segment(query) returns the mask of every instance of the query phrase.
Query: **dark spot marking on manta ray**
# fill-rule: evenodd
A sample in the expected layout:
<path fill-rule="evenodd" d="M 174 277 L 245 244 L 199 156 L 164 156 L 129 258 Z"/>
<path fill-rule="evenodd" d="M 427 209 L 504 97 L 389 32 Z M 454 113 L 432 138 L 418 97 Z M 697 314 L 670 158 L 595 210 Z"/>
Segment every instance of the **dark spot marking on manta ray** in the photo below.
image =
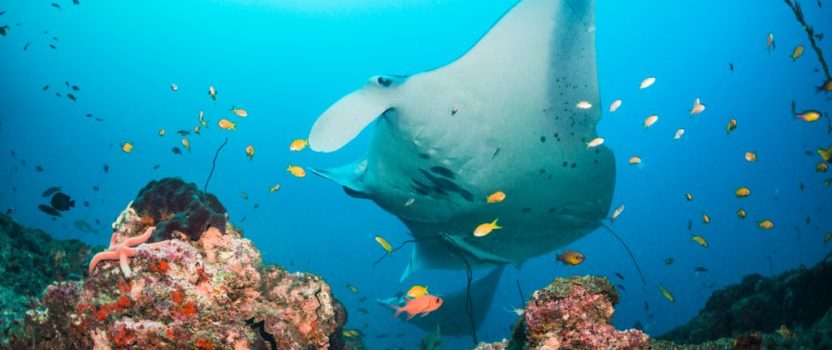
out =
<path fill-rule="evenodd" d="M 421 195 L 425 196 L 429 195 L 429 188 L 424 184 L 416 180 L 412 179 L 411 180 L 411 188 L 415 191 Z"/>
<path fill-rule="evenodd" d="M 422 159 L 423 159 L 427 160 L 431 158 L 430 157 L 428 154 L 424 153 L 421 153 L 417 155 Z"/>
<path fill-rule="evenodd" d="M 569 165 L 568 161 L 564 161 L 562 164 L 563 167 L 567 167 Z"/>
<path fill-rule="evenodd" d="M 548 213 L 553 213 L 555 212 L 555 208 L 549 208 L 548 211 Z"/>
<path fill-rule="evenodd" d="M 522 208 L 521 213 L 525 214 L 530 213 L 531 213 L 532 209 L 530 208 Z"/>
<path fill-rule="evenodd" d="M 595 154 L 599 154 L 600 152 L 600 150 L 596 148 L 595 150 Z"/>
<path fill-rule="evenodd" d="M 577 164 L 576 163 L 572 163 L 571 166 L 572 170 L 573 169 L 577 167 Z"/>
<path fill-rule="evenodd" d="M 539 174 L 543 174 L 547 171 L 546 170 L 542 168 L 540 169 L 539 170 Z"/>
<path fill-rule="evenodd" d="M 540 142 L 544 143 L 546 142 L 546 138 L 545 136 L 541 136 L 540 138 Z"/>
<path fill-rule="evenodd" d="M 439 166 L 435 166 L 430 168 L 431 172 L 450 179 L 454 179 L 455 178 L 455 174 L 449 169 L 444 167 Z"/>
<path fill-rule="evenodd" d="M 422 169 L 418 170 L 434 185 L 434 189 L 441 189 L 443 193 L 447 192 L 451 192 L 456 193 L 463 197 L 466 201 L 473 202 L 473 194 L 470 192 L 464 189 L 454 182 L 445 178 L 437 177 L 426 171 Z"/>
<path fill-rule="evenodd" d="M 593 159 L 593 164 L 598 164 L 599 162 L 596 158 L 594 161 Z"/>
<path fill-rule="evenodd" d="M 496 157 L 499 153 L 501 149 L 498 147 L 492 155 L 491 157 L 492 159 Z"/>

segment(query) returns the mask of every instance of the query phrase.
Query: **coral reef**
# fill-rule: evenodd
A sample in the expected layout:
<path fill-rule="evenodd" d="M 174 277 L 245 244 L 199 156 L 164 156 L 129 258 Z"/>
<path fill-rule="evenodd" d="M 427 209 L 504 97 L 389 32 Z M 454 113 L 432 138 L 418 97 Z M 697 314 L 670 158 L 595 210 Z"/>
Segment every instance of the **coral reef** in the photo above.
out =
<path fill-rule="evenodd" d="M 136 211 L 132 214 L 138 215 L 145 223 L 157 226 L 150 242 L 157 242 L 173 238 L 184 238 L 176 236 L 184 234 L 192 241 L 199 240 L 201 234 L 211 227 L 215 227 L 223 234 L 226 230 L 226 209 L 214 195 L 200 191 L 194 183 L 186 183 L 178 178 L 166 178 L 150 182 L 140 191 L 131 206 Z"/>
<path fill-rule="evenodd" d="M 567 278 L 559 278 L 546 287 L 535 292 L 527 304 L 523 315 L 514 328 L 513 338 L 508 345 L 505 341 L 489 344 L 479 344 L 476 349 L 600 349 L 649 349 L 649 337 L 639 330 L 618 331 L 609 323 L 614 312 L 613 305 L 617 302 L 619 297 L 613 286 L 605 278 L 592 276 L 574 276 Z"/>
<path fill-rule="evenodd" d="M 346 311 L 334 297 L 329 285 L 319 276 L 306 273 L 289 273 L 281 267 L 263 264 L 259 251 L 228 222 L 218 225 L 207 219 L 204 230 L 194 235 L 173 230 L 170 239 L 153 241 L 149 232 L 166 232 L 136 213 L 144 211 L 156 215 L 163 212 L 147 207 L 148 203 L 170 204 L 155 201 L 156 195 L 143 190 L 139 195 L 147 200 L 141 209 L 130 205 L 119 217 L 108 249 L 91 261 L 88 278 L 84 281 L 58 282 L 49 286 L 38 303 L 26 313 L 23 333 L 12 336 L 10 346 L 14 348 L 57 349 L 305 349 L 345 348 L 340 329 L 346 320 Z M 193 188 L 192 199 L 195 203 L 179 203 L 177 208 L 192 212 L 211 197 Z M 155 186 L 164 180 L 145 187 L 170 189 L 170 185 Z M 172 211 L 165 211 L 174 218 L 183 213 Z"/>
<path fill-rule="evenodd" d="M 724 337 L 735 337 L 743 333 L 755 331 L 766 333 L 776 332 L 782 325 L 790 329 L 799 328 L 807 328 L 827 314 L 832 306 L 832 268 L 832 253 L 812 268 L 801 267 L 776 276 L 766 278 L 756 274 L 745 277 L 740 284 L 728 286 L 714 292 L 698 315 L 687 324 L 679 327 L 665 334 L 660 338 L 678 343 L 699 343 Z"/>
<path fill-rule="evenodd" d="M 20 323 L 28 306 L 39 297 L 44 288 L 51 282 L 78 279 L 82 276 L 87 255 L 91 252 L 91 248 L 78 240 L 59 240 L 53 239 L 43 231 L 24 227 L 8 216 L 0 214 L 0 311 L 0 347 L 5 345 L 10 332 L 19 330 Z"/>

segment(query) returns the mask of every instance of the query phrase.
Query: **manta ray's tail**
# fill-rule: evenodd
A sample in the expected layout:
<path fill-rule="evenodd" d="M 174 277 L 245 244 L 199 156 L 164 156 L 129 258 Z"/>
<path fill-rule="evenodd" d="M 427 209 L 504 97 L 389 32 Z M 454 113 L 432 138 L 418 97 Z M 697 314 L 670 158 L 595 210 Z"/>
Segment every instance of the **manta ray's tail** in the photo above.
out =
<path fill-rule="evenodd" d="M 647 286 L 646 280 L 642 271 L 632 251 L 627 244 L 620 235 L 619 235 L 607 225 L 603 223 L 600 224 L 609 232 L 620 242 L 627 252 L 631 259 L 637 271 L 644 286 Z"/>

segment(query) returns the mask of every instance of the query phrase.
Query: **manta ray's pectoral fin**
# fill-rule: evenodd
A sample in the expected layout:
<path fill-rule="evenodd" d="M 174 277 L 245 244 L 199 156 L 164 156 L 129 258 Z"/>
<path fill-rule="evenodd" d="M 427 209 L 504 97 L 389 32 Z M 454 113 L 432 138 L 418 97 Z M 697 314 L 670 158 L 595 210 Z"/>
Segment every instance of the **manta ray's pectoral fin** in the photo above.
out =
<path fill-rule="evenodd" d="M 406 79 L 400 76 L 376 76 L 371 78 L 365 87 L 343 97 L 329 108 L 318 118 L 313 126 L 308 139 L 309 145 L 312 150 L 323 152 L 332 152 L 338 150 L 356 137 L 365 127 L 392 107 L 392 101 L 391 97 L 395 88 Z"/>
<path fill-rule="evenodd" d="M 342 166 L 329 169 L 318 169 L 310 168 L 310 171 L 324 178 L 334 181 L 343 186 L 344 191 L 350 196 L 358 198 L 370 198 L 363 179 L 366 172 L 366 157 L 355 162 Z"/>
<path fill-rule="evenodd" d="M 424 269 L 458 269 L 465 268 L 466 262 L 473 267 L 485 265 L 505 265 L 513 262 L 502 257 L 481 249 L 457 237 L 443 234 L 441 238 L 427 238 L 417 239 L 415 243 L 411 258 L 405 270 L 401 276 L 400 281 L 407 279 L 411 274 Z"/>

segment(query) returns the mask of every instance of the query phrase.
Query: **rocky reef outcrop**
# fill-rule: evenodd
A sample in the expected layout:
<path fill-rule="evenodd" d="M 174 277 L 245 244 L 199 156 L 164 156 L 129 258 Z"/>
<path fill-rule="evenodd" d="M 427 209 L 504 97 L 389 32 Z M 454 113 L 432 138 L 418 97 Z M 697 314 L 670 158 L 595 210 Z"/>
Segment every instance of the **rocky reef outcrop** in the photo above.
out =
<path fill-rule="evenodd" d="M 345 309 L 334 297 L 329 285 L 320 277 L 309 273 L 290 273 L 278 266 L 264 264 L 258 250 L 227 219 L 220 203 L 212 196 L 199 192 L 194 185 L 167 179 L 149 184 L 114 223 L 110 246 L 92 257 L 86 280 L 59 282 L 49 285 L 37 305 L 26 313 L 22 333 L 12 337 L 11 348 L 54 349 L 333 349 L 345 348 L 340 336 L 346 317 Z M 180 231 L 174 222 L 187 222 L 189 232 Z M 220 212 L 224 221 L 220 226 L 213 217 Z M 186 203 L 177 194 L 191 197 L 194 203 Z M 170 224 L 160 231 L 160 225 L 167 220 Z M 170 230 L 170 236 L 158 234 Z M 184 221 L 169 221 L 178 217 Z"/>
<path fill-rule="evenodd" d="M 603 277 L 587 276 L 574 276 L 567 278 L 558 278 L 546 287 L 535 292 L 527 303 L 525 310 L 515 326 L 511 340 L 487 344 L 478 344 L 478 350 L 494 349 L 645 349 L 649 348 L 649 339 L 646 334 L 638 330 L 617 331 L 610 323 L 614 310 L 613 305 L 619 301 L 619 295 L 610 282 Z"/>

